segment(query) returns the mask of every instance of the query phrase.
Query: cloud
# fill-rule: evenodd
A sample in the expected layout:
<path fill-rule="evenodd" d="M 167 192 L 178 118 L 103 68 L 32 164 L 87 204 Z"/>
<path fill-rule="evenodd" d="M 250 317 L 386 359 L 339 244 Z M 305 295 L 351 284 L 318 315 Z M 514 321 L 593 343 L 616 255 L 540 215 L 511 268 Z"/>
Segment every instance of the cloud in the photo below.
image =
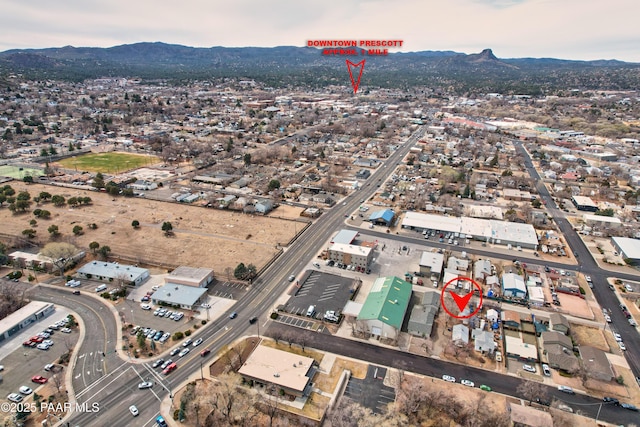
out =
<path fill-rule="evenodd" d="M 636 18 L 640 9 L 638 0 L 562 0 L 412 0 L 348 0 L 332 1 L 308 0 L 302 1 L 280 0 L 261 1 L 249 0 L 183 0 L 171 3 L 148 0 L 96 2 L 63 0 L 53 3 L 43 0 L 20 1 L 5 0 L 0 18 L 0 49 L 61 46 L 106 46 L 143 41 L 158 41 L 196 46 L 249 46 L 304 45 L 308 39 L 404 39 L 403 50 L 453 50 L 472 54 L 490 46 L 499 57 L 557 57 L 571 59 L 615 58 L 640 62 L 640 51 L 633 44 L 638 38 Z"/>

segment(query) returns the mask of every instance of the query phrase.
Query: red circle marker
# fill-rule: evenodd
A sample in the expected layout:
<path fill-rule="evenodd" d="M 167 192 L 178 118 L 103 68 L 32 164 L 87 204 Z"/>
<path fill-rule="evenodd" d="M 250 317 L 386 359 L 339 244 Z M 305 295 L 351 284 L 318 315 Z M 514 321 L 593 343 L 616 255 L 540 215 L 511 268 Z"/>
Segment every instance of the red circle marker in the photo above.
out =
<path fill-rule="evenodd" d="M 446 313 L 455 318 L 462 319 L 470 318 L 480 311 L 482 306 L 483 296 L 482 289 L 478 283 L 469 277 L 458 276 L 445 284 L 441 292 L 441 304 Z M 474 287 L 478 289 L 480 299 L 477 308 L 472 312 L 466 316 L 456 315 L 449 311 L 445 304 L 444 299 L 447 288 L 452 282 L 467 281 L 472 283 Z M 463 312 L 465 307 L 469 304 L 470 299 L 473 295 L 473 291 L 471 291 L 465 295 L 461 296 L 452 291 L 449 291 L 460 311 Z"/>

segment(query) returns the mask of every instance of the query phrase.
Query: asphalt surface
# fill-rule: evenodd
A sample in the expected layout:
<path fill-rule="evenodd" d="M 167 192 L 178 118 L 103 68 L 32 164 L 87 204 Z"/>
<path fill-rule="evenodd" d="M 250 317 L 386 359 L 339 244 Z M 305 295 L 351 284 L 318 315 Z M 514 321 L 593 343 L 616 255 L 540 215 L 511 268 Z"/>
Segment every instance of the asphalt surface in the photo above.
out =
<path fill-rule="evenodd" d="M 442 375 L 452 375 L 459 384 L 461 379 L 468 379 L 474 382 L 478 388 L 482 384 L 490 386 L 494 392 L 506 394 L 524 398 L 515 391 L 523 380 L 517 377 L 499 374 L 494 372 L 404 352 L 359 341 L 333 336 L 329 340 L 326 335 L 273 322 L 267 330 L 266 335 L 295 333 L 297 337 L 304 339 L 307 347 L 338 354 L 382 366 L 387 366 L 405 371 L 441 379 Z M 549 398 L 563 401 L 577 411 L 588 417 L 595 418 L 602 400 L 581 394 L 571 395 L 559 391 L 553 387 L 548 387 Z M 612 405 L 603 405 L 598 419 L 617 424 L 628 424 L 637 422 L 638 414 Z"/>
<path fill-rule="evenodd" d="M 165 377 L 150 367 L 152 360 L 145 364 L 124 362 L 115 353 L 115 322 L 102 301 L 82 296 L 76 302 L 68 290 L 42 292 L 42 298 L 75 310 L 85 321 L 88 331 L 79 351 L 83 361 L 78 360 L 74 369 L 74 387 L 79 403 L 99 403 L 100 411 L 74 414 L 68 422 L 73 426 L 111 426 L 116 425 L 139 426 L 150 425 L 157 414 L 160 400 L 174 391 L 176 387 L 214 357 L 217 352 L 235 340 L 246 335 L 264 333 L 268 325 L 270 333 L 278 328 L 292 328 L 286 325 L 272 324 L 267 317 L 279 297 L 291 284 L 287 279 L 288 275 L 300 273 L 301 260 L 311 260 L 322 248 L 327 238 L 338 229 L 345 228 L 344 217 L 357 209 L 361 199 L 366 199 L 373 195 L 382 182 L 392 174 L 396 166 L 427 129 L 422 127 L 394 152 L 387 160 L 367 181 L 364 186 L 317 220 L 251 285 L 244 296 L 223 316 L 199 331 L 192 339 L 203 338 L 205 343 L 182 358 L 172 357 L 178 364 L 178 369 Z M 374 363 L 440 378 L 443 373 L 473 380 L 477 384 L 485 384 L 502 393 L 514 395 L 520 379 L 362 343 L 296 329 L 296 333 L 316 338 L 310 346 Z M 574 251 L 580 255 L 582 272 L 591 275 L 596 285 L 594 292 L 599 301 L 612 310 L 612 317 L 615 325 L 628 324 L 617 306 L 617 301 L 605 285 L 605 278 L 613 274 L 599 269 L 580 240 L 574 241 L 576 236 L 569 224 L 554 212 L 551 197 L 540 191 L 553 215 Z M 569 396 L 552 388 L 550 395 L 557 397 L 589 416 L 595 417 L 600 401 L 587 396 Z M 599 418 L 618 424 L 636 421 L 636 413 L 604 405 Z M 636 330 L 620 331 L 628 348 L 626 356 L 638 376 L 637 352 L 640 347 Z M 136 385 L 148 377 L 156 383 L 151 390 L 138 390 Z M 512 256 L 465 248 L 467 252 L 508 259 Z M 403 241 L 415 241 L 410 237 L 382 234 L 387 238 Z M 127 409 L 133 403 L 140 411 L 140 415 L 134 418 Z M 198 352 L 208 347 L 212 353 L 202 359 Z M 568 269 L 564 263 L 546 263 L 552 267 Z M 259 314 L 259 321 L 250 326 L 248 319 Z M 232 310 L 239 314 L 235 320 L 227 318 Z M 632 275 L 614 274 L 622 278 L 638 278 Z M 429 241 L 431 247 L 449 247 Z"/>

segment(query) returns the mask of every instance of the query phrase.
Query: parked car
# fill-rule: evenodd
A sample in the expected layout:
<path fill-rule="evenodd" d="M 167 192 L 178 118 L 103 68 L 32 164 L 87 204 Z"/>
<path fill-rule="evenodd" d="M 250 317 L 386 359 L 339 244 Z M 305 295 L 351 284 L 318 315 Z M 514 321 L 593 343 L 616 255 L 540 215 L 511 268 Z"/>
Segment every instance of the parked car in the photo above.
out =
<path fill-rule="evenodd" d="M 620 405 L 622 408 L 638 412 L 638 408 L 635 406 L 631 404 L 625 403 L 620 404 Z"/>
<path fill-rule="evenodd" d="M 603 400 L 603 402 L 610 403 L 612 403 L 617 406 L 620 404 L 619 400 L 615 398 L 611 397 L 604 397 Z"/>
<path fill-rule="evenodd" d="M 60 331 L 63 333 L 70 333 L 73 331 L 70 328 L 66 327 L 64 329 L 63 327 Z"/>
<path fill-rule="evenodd" d="M 550 368 L 548 364 L 542 364 L 542 369 L 545 376 L 551 376 L 551 372 Z"/>
<path fill-rule="evenodd" d="M 151 306 L 148 304 L 144 304 L 144 303 L 139 306 L 144 310 L 151 310 Z"/>
<path fill-rule="evenodd" d="M 615 333 L 615 331 L 613 334 L 614 338 L 617 342 L 621 342 L 623 341 L 621 335 L 619 333 Z"/>
<path fill-rule="evenodd" d="M 139 412 L 136 406 L 135 405 L 131 405 L 129 408 L 129 410 L 134 417 L 139 415 Z"/>
<path fill-rule="evenodd" d="M 486 391 L 492 391 L 491 387 L 488 386 L 483 384 L 484 385 L 480 385 L 479 389 Z"/>
<path fill-rule="evenodd" d="M 523 370 L 533 373 L 537 373 L 537 371 L 535 367 L 531 365 L 526 364 L 524 365 L 523 366 Z"/>
<path fill-rule="evenodd" d="M 41 384 L 45 384 L 48 380 L 48 378 L 38 375 L 31 377 L 31 381 L 35 383 Z"/>
<path fill-rule="evenodd" d="M 558 388 L 558 390 L 563 392 L 566 393 L 571 394 L 575 394 L 574 390 L 570 387 L 569 386 L 559 385 Z"/>
<path fill-rule="evenodd" d="M 451 382 L 456 382 L 456 381 L 455 377 L 447 375 L 443 375 L 442 378 L 444 381 Z"/>
<path fill-rule="evenodd" d="M 475 387 L 475 383 L 469 380 L 463 379 L 462 381 L 461 379 L 461 384 L 470 387 Z"/>
<path fill-rule="evenodd" d="M 44 370 L 47 371 L 53 371 L 55 367 L 55 365 L 53 364 L 47 364 L 46 366 L 45 364 Z"/>
<path fill-rule="evenodd" d="M 34 391 L 29 387 L 25 386 L 21 386 L 19 389 L 19 392 L 24 395 L 28 395 L 32 393 Z"/>
<path fill-rule="evenodd" d="M 618 342 L 618 344 L 620 348 L 622 351 L 626 351 L 626 347 L 624 343 L 622 342 Z"/>
<path fill-rule="evenodd" d="M 23 398 L 20 394 L 16 393 L 10 393 L 7 397 L 8 400 L 13 402 L 18 403 L 22 401 L 23 399 Z"/>

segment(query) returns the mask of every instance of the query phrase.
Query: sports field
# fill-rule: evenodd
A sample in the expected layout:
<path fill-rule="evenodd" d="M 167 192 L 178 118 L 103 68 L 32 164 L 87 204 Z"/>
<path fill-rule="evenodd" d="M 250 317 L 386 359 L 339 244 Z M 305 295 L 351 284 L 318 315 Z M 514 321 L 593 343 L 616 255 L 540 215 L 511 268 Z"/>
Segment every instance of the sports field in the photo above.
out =
<path fill-rule="evenodd" d="M 122 173 L 134 169 L 145 166 L 149 166 L 159 162 L 159 158 L 155 156 L 142 155 L 117 152 L 110 152 L 108 153 L 97 153 L 85 154 L 74 157 L 64 159 L 57 162 L 61 167 L 78 171 L 97 172 L 112 174 Z"/>
<path fill-rule="evenodd" d="M 43 175 L 43 170 L 40 169 L 26 168 L 9 165 L 0 166 L 0 176 L 5 176 L 10 177 L 16 179 L 21 179 L 30 174 L 33 177 L 37 177 Z"/>

